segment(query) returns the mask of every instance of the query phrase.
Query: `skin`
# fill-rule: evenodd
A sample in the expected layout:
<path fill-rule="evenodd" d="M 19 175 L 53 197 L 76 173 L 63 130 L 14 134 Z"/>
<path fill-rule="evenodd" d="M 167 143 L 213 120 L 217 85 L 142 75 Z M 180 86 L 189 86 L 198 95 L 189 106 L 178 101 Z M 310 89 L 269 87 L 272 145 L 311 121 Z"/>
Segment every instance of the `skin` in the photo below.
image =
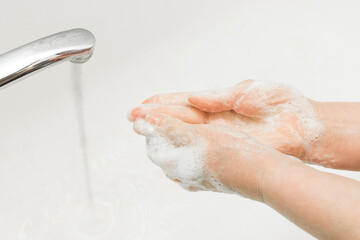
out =
<path fill-rule="evenodd" d="M 253 95 L 247 89 L 253 81 L 245 81 L 229 89 L 198 94 L 187 93 L 165 94 L 154 96 L 144 101 L 143 105 L 132 110 L 129 118 L 132 122 L 142 118 L 157 128 L 153 128 L 175 143 L 179 132 L 183 136 L 192 136 L 207 142 L 205 166 L 217 177 L 221 183 L 232 191 L 245 197 L 265 203 L 311 234 L 320 239 L 360 239 L 360 182 L 333 174 L 321 172 L 302 163 L 289 155 L 300 158 L 304 161 L 340 169 L 360 170 L 359 151 L 360 130 L 357 126 L 360 118 L 360 105 L 356 103 L 321 103 L 308 100 L 310 106 L 323 127 L 316 141 L 306 142 L 304 135 L 306 129 L 292 111 L 267 111 L 269 106 L 279 106 L 300 95 L 281 87 L 273 94 L 264 94 L 268 97 L 257 102 L 258 96 Z M 270 126 L 274 122 L 261 119 L 275 117 L 278 124 Z M 206 184 L 201 190 L 216 190 L 213 186 Z M 148 134 L 134 129 L 142 135 Z M 194 144 L 190 138 L 188 144 Z M 239 97 L 244 101 L 239 103 Z M 266 129 L 265 134 L 260 129 Z"/>
<path fill-rule="evenodd" d="M 309 108 L 314 112 L 317 119 L 323 127 L 321 134 L 318 139 L 310 144 L 306 144 L 304 138 L 304 130 L 297 116 L 291 111 L 283 113 L 272 112 L 268 113 L 263 111 L 264 105 L 274 108 L 284 105 L 294 99 L 298 98 L 292 90 L 280 87 L 265 98 L 259 98 L 256 92 L 250 91 L 246 92 L 247 88 L 255 81 L 246 80 L 225 91 L 214 91 L 207 94 L 182 93 L 162 94 L 151 97 L 144 101 L 142 105 L 132 110 L 129 120 L 144 116 L 151 112 L 165 113 L 188 123 L 197 124 L 219 124 L 239 128 L 246 133 L 254 137 L 264 144 L 272 147 L 284 153 L 298 158 L 305 162 L 337 169 L 354 170 L 360 170 L 360 128 L 357 123 L 360 118 L 360 103 L 323 103 L 307 99 Z M 276 125 L 264 122 L 264 118 L 277 118 Z M 241 104 L 235 104 L 243 97 Z M 214 95 L 219 96 L 214 99 Z"/>
<path fill-rule="evenodd" d="M 321 139 L 314 144 L 313 148 L 319 157 L 316 161 L 317 164 L 332 168 L 350 170 L 360 171 L 360 128 L 359 124 L 360 114 L 360 103 L 327 102 L 318 102 L 312 101 L 312 105 L 326 128 Z"/>

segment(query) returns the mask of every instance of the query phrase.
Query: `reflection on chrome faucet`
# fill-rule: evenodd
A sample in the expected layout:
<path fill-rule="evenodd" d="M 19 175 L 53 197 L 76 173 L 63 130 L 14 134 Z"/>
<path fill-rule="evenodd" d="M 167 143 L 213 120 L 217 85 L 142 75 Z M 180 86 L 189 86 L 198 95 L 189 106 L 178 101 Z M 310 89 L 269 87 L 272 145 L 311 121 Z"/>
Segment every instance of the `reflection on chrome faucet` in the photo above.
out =
<path fill-rule="evenodd" d="M 35 41 L 15 49 L 4 54 L 0 55 L 0 88 L 22 77 L 56 63 L 66 60 L 68 60 L 74 63 L 84 63 L 92 56 L 95 44 L 95 38 L 92 33 L 84 29 L 74 29 L 57 33 Z"/>

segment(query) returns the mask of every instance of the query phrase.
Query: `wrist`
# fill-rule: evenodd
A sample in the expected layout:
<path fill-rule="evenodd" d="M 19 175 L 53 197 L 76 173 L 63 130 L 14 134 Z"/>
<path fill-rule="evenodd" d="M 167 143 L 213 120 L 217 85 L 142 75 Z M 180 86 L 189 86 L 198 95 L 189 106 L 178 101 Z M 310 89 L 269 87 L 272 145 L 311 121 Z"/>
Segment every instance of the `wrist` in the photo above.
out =
<path fill-rule="evenodd" d="M 278 152 L 277 150 L 274 156 L 273 154 L 271 159 L 268 159 L 265 170 L 262 175 L 260 188 L 261 192 L 261 199 L 265 204 L 269 205 L 269 199 L 273 198 L 276 194 L 277 190 L 281 189 L 280 185 L 288 180 L 295 172 L 299 170 L 298 168 L 309 167 L 304 164 L 298 159 L 294 157 Z"/>
<path fill-rule="evenodd" d="M 262 170 L 259 173 L 258 189 L 257 194 L 255 199 L 253 199 L 267 204 L 267 200 L 268 194 L 273 192 L 271 188 L 274 186 L 273 183 L 274 178 L 281 177 L 286 178 L 286 174 L 291 174 L 291 171 L 287 171 L 294 166 L 301 166 L 299 167 L 306 166 L 299 159 L 282 153 L 272 148 L 272 150 L 268 152 L 261 157 L 263 161 L 259 161 L 261 166 L 258 168 Z"/>
<path fill-rule="evenodd" d="M 310 151 L 306 153 L 304 160 L 313 163 L 319 164 L 327 167 L 343 169 L 360 169 L 360 112 L 360 103 L 321 102 L 311 101 L 311 103 L 318 118 L 324 127 L 323 131 L 317 140 L 312 145 Z"/>
<path fill-rule="evenodd" d="M 208 165 L 208 168 L 212 170 L 218 180 L 232 192 L 240 195 L 243 197 L 262 202 L 264 202 L 263 193 L 263 189 L 265 185 L 268 174 L 276 169 L 274 166 L 285 157 L 292 158 L 272 148 L 264 146 L 258 147 L 251 146 L 255 153 L 247 153 L 245 159 L 243 154 L 239 153 L 234 159 L 230 158 L 226 161 L 221 161 L 221 164 L 216 164 L 216 167 L 211 167 L 215 164 Z M 298 158 L 297 161 L 303 164 Z"/>

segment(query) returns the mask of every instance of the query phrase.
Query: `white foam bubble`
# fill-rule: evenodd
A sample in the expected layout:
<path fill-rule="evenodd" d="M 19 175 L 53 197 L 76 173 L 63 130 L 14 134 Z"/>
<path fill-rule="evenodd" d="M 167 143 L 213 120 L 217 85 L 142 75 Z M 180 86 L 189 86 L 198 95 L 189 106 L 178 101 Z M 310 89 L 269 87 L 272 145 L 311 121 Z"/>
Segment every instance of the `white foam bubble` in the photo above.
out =
<path fill-rule="evenodd" d="M 160 167 L 164 172 L 166 176 L 180 184 L 184 188 L 188 190 L 208 190 L 225 192 L 225 191 L 229 192 L 211 172 L 207 169 L 206 164 L 207 143 L 203 139 L 189 135 L 190 140 L 184 140 L 179 135 L 177 138 L 176 133 L 172 133 L 172 141 L 158 130 L 159 127 L 154 126 L 144 120 L 136 120 L 133 127 L 147 137 L 147 154 L 154 164 Z"/>
<path fill-rule="evenodd" d="M 134 129 L 138 132 L 146 136 L 148 136 L 152 135 L 155 131 L 155 126 L 152 125 L 143 119 L 139 119 L 134 122 Z"/>
<path fill-rule="evenodd" d="M 178 147 L 175 147 L 169 140 L 162 136 L 158 134 L 148 137 L 147 146 L 147 153 L 150 159 L 157 165 L 162 168 L 165 173 L 169 178 L 174 179 L 180 180 L 185 186 L 198 186 L 203 179 L 204 173 L 204 161 L 203 150 L 199 147 L 195 147 L 190 145 Z"/>
<path fill-rule="evenodd" d="M 304 96 L 296 89 L 289 85 L 263 81 L 254 81 L 248 88 L 244 96 L 237 101 L 237 105 L 248 93 L 255 91 L 260 99 L 263 99 L 271 95 L 272 92 L 280 89 L 287 94 L 288 98 L 286 102 L 269 106 L 265 104 L 262 107 L 264 112 L 270 113 L 263 116 L 266 123 L 262 126 L 269 128 L 279 124 L 279 118 L 280 114 L 293 114 L 295 117 L 303 132 L 303 137 L 304 151 L 310 153 L 312 146 L 320 137 L 324 129 L 323 125 L 318 118 L 311 104 L 309 99 Z M 300 137 L 297 132 L 293 131 L 288 134 L 292 134 L 295 139 Z"/>

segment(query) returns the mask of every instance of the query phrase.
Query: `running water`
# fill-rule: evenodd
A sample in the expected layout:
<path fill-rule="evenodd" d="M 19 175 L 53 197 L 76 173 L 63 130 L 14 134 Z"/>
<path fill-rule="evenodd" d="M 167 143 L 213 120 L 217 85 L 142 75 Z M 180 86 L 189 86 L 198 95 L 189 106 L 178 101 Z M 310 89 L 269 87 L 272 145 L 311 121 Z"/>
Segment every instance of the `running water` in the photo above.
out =
<path fill-rule="evenodd" d="M 101 239 L 112 230 L 114 222 L 114 215 L 110 205 L 103 202 L 95 201 L 93 196 L 91 172 L 90 164 L 88 154 L 88 149 L 85 124 L 83 94 L 83 89 L 81 69 L 81 65 L 76 64 L 72 64 L 72 85 L 75 103 L 78 131 L 81 149 L 84 172 L 88 202 L 81 206 L 76 213 L 74 220 L 75 222 L 74 226 L 77 233 L 83 239 Z"/>
<path fill-rule="evenodd" d="M 82 159 L 84 169 L 84 173 L 86 185 L 86 189 L 90 205 L 90 206 L 94 206 L 92 187 L 91 175 L 88 154 L 88 150 L 86 133 L 85 124 L 84 114 L 83 91 L 82 78 L 81 69 L 81 65 L 77 64 L 72 64 L 72 85 L 75 103 L 77 123 L 81 149 Z"/>

